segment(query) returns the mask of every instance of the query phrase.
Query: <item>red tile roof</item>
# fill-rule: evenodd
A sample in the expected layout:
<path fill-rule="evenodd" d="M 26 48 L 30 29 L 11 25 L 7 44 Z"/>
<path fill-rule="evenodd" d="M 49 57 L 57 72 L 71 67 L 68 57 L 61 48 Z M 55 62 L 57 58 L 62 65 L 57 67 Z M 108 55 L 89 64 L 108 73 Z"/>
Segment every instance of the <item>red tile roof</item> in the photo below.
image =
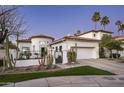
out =
<path fill-rule="evenodd" d="M 35 38 L 48 38 L 54 40 L 54 38 L 50 36 L 42 35 L 36 35 L 31 37 L 30 38 L 30 39 Z"/>
<path fill-rule="evenodd" d="M 51 43 L 51 45 L 54 44 L 62 42 L 68 40 L 72 40 L 75 41 L 73 40 L 78 41 L 76 40 L 80 41 L 84 41 L 95 42 L 99 42 L 99 40 L 95 39 L 86 38 L 82 37 L 72 36 L 66 36 L 58 40 L 55 40 L 55 41 Z"/>
<path fill-rule="evenodd" d="M 18 42 L 22 42 L 31 43 L 31 40 L 29 39 L 20 39 L 22 40 L 18 40 Z"/>

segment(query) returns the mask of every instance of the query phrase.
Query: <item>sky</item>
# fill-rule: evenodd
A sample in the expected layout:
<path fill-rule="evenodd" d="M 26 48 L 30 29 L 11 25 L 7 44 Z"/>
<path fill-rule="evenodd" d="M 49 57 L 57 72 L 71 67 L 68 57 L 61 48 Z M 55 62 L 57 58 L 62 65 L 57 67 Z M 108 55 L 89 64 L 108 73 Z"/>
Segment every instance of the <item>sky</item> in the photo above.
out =
<path fill-rule="evenodd" d="M 86 6 L 88 5 L 74 6 L 70 5 L 66 6 L 55 6 L 53 5 L 49 6 L 41 5 L 39 6 L 24 6 L 19 9 L 19 12 L 23 15 L 26 22 L 29 27 L 28 28 L 28 32 L 26 37 L 27 37 L 34 35 L 38 35 L 40 34 L 49 35 L 54 37 L 57 38 L 55 39 L 60 38 L 69 34 L 73 34 L 74 33 L 78 30 L 79 30 L 82 32 L 89 31 L 94 29 L 94 24 L 91 19 L 94 12 L 99 11 L 101 15 L 101 17 L 106 16 L 108 16 L 110 20 L 110 23 L 106 28 L 107 31 L 111 31 L 114 32 L 114 35 L 117 35 L 117 29 L 115 25 L 115 22 L 118 20 L 122 20 L 120 21 L 124 22 L 124 14 L 123 9 L 124 11 L 124 6 L 111 6 L 113 5 L 107 6 L 98 6 L 92 5 Z M 102 28 L 99 22 L 97 25 L 97 29 L 101 29 Z"/>

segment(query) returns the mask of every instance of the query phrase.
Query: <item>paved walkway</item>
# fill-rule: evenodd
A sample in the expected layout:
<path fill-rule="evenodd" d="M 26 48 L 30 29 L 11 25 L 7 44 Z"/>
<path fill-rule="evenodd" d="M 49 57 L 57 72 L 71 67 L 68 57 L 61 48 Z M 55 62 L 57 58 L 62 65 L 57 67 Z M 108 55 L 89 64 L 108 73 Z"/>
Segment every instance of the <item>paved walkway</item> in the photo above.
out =
<path fill-rule="evenodd" d="M 26 81 L 21 82 L 13 84 L 14 83 L 12 83 L 8 85 L 3 86 L 6 87 L 124 87 L 124 75 L 122 76 L 123 75 L 119 75 L 115 76 L 72 76 L 58 77 L 54 77 L 39 79 L 32 80 Z"/>

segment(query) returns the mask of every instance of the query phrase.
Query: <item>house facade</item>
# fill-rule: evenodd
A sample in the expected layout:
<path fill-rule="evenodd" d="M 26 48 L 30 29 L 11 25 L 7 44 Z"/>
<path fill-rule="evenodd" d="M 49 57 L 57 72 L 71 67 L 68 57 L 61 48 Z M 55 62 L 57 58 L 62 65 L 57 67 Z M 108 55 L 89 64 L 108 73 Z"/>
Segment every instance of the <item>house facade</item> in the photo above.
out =
<path fill-rule="evenodd" d="M 112 35 L 112 32 L 99 30 L 97 31 L 93 30 L 91 31 L 90 31 L 78 34 L 79 35 L 66 36 L 58 40 L 55 40 L 55 41 L 51 43 L 52 51 L 52 53 L 55 59 L 54 60 L 54 64 L 61 63 L 66 63 L 68 62 L 67 57 L 67 52 L 71 49 L 75 49 L 77 53 L 77 60 L 84 59 L 95 59 L 99 58 L 99 42 L 104 34 L 111 35 Z"/>
<path fill-rule="evenodd" d="M 37 36 L 33 36 L 27 39 L 18 40 L 17 42 L 19 43 L 19 54 L 22 53 L 26 52 L 24 51 L 29 51 L 31 54 L 31 58 L 34 58 L 43 56 L 44 52 L 45 52 L 45 48 L 49 48 L 49 44 L 53 42 L 54 38 L 49 36 L 43 35 L 35 35 Z"/>
<path fill-rule="evenodd" d="M 31 58 L 35 58 L 40 57 L 38 58 L 42 57 L 45 51 L 46 48 L 47 50 L 47 52 L 52 53 L 54 60 L 54 64 L 60 63 L 64 64 L 68 62 L 67 57 L 67 52 L 72 49 L 76 51 L 77 55 L 77 60 L 84 59 L 95 59 L 99 58 L 99 42 L 103 36 L 103 35 L 107 34 L 108 35 L 112 35 L 113 32 L 100 30 L 93 30 L 89 31 L 72 35 L 68 36 L 66 36 L 62 38 L 56 40 L 52 37 L 44 35 L 39 35 L 33 36 L 27 39 L 18 40 L 19 46 L 19 54 L 22 53 L 24 53 L 26 51 L 30 51 L 31 55 Z M 121 41 L 121 44 L 123 48 L 124 46 L 124 36 L 115 36 L 114 39 L 117 40 Z M 122 51 L 120 52 L 121 56 L 124 56 L 124 51 Z"/>

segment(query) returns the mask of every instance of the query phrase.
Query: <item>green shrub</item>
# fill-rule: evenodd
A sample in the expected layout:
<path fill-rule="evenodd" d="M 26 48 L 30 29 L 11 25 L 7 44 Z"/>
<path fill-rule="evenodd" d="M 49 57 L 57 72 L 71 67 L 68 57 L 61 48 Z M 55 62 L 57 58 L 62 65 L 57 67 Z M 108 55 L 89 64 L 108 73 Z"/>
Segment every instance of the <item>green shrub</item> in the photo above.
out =
<path fill-rule="evenodd" d="M 53 56 L 49 54 L 47 57 L 47 64 L 48 66 L 52 66 L 53 62 Z"/>
<path fill-rule="evenodd" d="M 113 55 L 113 58 L 120 58 L 120 54 L 115 53 L 111 54 Z"/>
<path fill-rule="evenodd" d="M 104 48 L 100 48 L 99 51 L 99 57 L 101 58 L 105 58 L 105 52 Z"/>
<path fill-rule="evenodd" d="M 20 53 L 19 58 L 19 59 L 23 59 L 24 53 Z"/>
<path fill-rule="evenodd" d="M 67 54 L 68 61 L 69 63 L 74 62 L 76 62 L 76 59 L 77 55 L 75 51 L 68 51 Z"/>
<path fill-rule="evenodd" d="M 29 59 L 31 55 L 32 54 L 28 51 L 24 51 L 24 55 L 26 56 L 26 59 Z"/>
<path fill-rule="evenodd" d="M 120 58 L 120 54 L 114 53 L 112 54 L 110 54 L 110 58 Z"/>

